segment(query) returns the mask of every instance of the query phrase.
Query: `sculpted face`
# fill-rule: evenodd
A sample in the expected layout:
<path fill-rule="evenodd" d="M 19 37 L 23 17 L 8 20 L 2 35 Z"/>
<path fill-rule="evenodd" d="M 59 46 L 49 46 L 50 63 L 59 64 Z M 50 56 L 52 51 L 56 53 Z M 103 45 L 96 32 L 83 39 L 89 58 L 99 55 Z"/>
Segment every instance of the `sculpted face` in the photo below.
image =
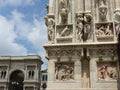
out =
<path fill-rule="evenodd" d="M 99 8 L 100 14 L 101 15 L 107 15 L 107 7 L 103 6 L 105 7 L 101 7 Z"/>

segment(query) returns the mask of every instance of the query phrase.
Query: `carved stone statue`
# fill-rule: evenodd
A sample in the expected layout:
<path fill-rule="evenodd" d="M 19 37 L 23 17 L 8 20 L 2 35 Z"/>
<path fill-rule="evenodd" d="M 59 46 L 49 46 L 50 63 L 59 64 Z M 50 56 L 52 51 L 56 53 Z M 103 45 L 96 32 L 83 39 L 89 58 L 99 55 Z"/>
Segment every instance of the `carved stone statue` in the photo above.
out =
<path fill-rule="evenodd" d="M 84 39 L 83 37 L 84 41 L 85 41 L 89 39 L 90 39 L 92 31 L 91 33 L 91 27 L 92 15 L 90 13 L 86 13 L 84 17 L 84 21 L 85 25 L 84 26 Z"/>
<path fill-rule="evenodd" d="M 48 30 L 48 40 L 52 42 L 53 44 L 54 38 L 54 30 L 55 22 L 53 17 L 47 18 L 49 17 L 45 17 L 45 21 L 47 22 L 45 22 L 47 26 Z"/>
<path fill-rule="evenodd" d="M 115 23 L 120 23 L 120 11 L 116 11 L 114 14 L 113 18 Z"/>
<path fill-rule="evenodd" d="M 83 32 L 82 34 L 83 28 L 83 23 L 84 17 L 83 19 L 83 14 L 77 14 L 77 38 L 80 42 L 82 40 Z"/>
<path fill-rule="evenodd" d="M 105 35 L 112 35 L 112 31 L 110 27 L 111 25 L 112 24 L 108 24 L 105 30 Z"/>
<path fill-rule="evenodd" d="M 67 21 L 68 17 L 68 10 L 66 8 L 62 8 L 60 12 L 61 18 L 62 18 L 62 22 L 66 23 L 65 22 Z"/>
<path fill-rule="evenodd" d="M 59 10 L 60 8 L 59 12 L 62 20 L 62 23 L 66 23 L 68 18 L 69 8 L 70 10 L 70 4 L 69 0 L 59 0 Z"/>
<path fill-rule="evenodd" d="M 107 13 L 107 6 L 105 4 L 101 4 L 99 7 L 99 21 L 102 22 L 107 21 L 107 17 L 106 19 Z"/>
<path fill-rule="evenodd" d="M 67 25 L 60 34 L 60 36 L 69 36 L 71 31 L 68 27 Z"/>
<path fill-rule="evenodd" d="M 120 32 L 120 11 L 116 11 L 113 18 L 114 18 L 115 26 L 115 28 L 117 39 Z"/>
<path fill-rule="evenodd" d="M 116 32 L 117 39 L 118 37 L 118 36 L 120 33 L 120 24 L 116 24 L 115 26 Z"/>

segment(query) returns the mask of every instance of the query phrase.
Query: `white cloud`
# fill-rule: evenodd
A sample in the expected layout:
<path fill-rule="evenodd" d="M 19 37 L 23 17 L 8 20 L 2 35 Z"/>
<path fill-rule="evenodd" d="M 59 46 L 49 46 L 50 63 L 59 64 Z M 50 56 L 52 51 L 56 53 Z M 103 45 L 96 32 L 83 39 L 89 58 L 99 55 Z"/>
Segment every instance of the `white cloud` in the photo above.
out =
<path fill-rule="evenodd" d="M 0 0 L 0 7 L 3 7 L 9 5 L 15 6 L 26 5 L 33 5 L 34 4 L 34 0 Z"/>
<path fill-rule="evenodd" d="M 28 48 L 30 47 L 25 48 L 24 46 L 19 44 L 15 42 L 16 38 L 20 38 L 28 41 L 32 43 L 35 49 L 36 47 L 38 54 L 39 55 L 40 55 L 44 63 L 42 66 L 42 69 L 45 69 L 47 66 L 47 60 L 45 58 L 45 53 L 46 53 L 43 47 L 43 46 L 47 41 L 47 32 L 46 27 L 44 23 L 44 21 L 39 21 L 36 19 L 35 18 L 33 22 L 29 22 L 24 19 L 25 17 L 25 15 L 21 13 L 16 10 L 14 10 L 11 15 L 11 18 L 9 19 L 5 18 L 7 17 L 1 16 L 0 17 L 0 40 L 1 38 L 0 43 L 1 43 L 0 46 L 0 55 L 22 55 L 31 54 L 31 51 L 30 53 L 28 52 L 27 54 L 27 48 Z"/>
<path fill-rule="evenodd" d="M 46 59 L 45 58 L 46 53 L 44 48 L 43 47 L 47 42 L 47 30 L 45 24 L 45 22 L 43 21 L 39 21 L 36 19 L 34 19 L 34 25 L 31 31 L 32 32 L 29 32 L 26 38 L 32 43 L 34 47 L 37 47 L 35 48 L 39 50 L 38 54 L 41 56 L 42 60 L 44 63 L 42 66 L 42 70 L 46 69 L 47 68 L 47 64 L 48 64 Z"/>
<path fill-rule="evenodd" d="M 39 21 L 35 19 L 34 21 L 34 25 L 31 32 L 29 33 L 27 38 L 28 38 L 29 41 L 33 43 L 34 46 L 38 48 L 42 45 L 42 46 L 46 43 L 47 39 L 47 36 L 46 27 L 44 23 L 44 21 Z"/>
<path fill-rule="evenodd" d="M 27 53 L 27 52 L 26 48 L 16 43 L 15 42 L 15 38 L 16 40 L 17 36 L 14 31 L 14 24 L 6 18 L 4 16 L 0 16 L 0 55 L 23 55 Z"/>
<path fill-rule="evenodd" d="M 13 22 L 16 28 L 15 31 L 17 34 L 18 35 L 20 36 L 18 37 L 25 38 L 26 39 L 28 35 L 32 30 L 33 26 L 31 23 L 32 22 L 28 22 L 24 20 L 25 16 L 25 15 L 15 10 L 12 12 L 11 22 L 12 21 Z"/>

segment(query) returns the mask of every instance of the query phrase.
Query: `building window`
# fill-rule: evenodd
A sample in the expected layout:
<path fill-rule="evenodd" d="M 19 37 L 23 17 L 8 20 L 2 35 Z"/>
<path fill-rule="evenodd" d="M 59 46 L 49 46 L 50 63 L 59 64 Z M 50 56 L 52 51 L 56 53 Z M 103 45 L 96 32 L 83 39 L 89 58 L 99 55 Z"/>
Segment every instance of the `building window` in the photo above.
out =
<path fill-rule="evenodd" d="M 42 81 L 47 81 L 47 75 L 42 75 Z"/>
<path fill-rule="evenodd" d="M 32 70 L 31 69 L 28 73 L 28 77 L 33 79 L 34 77 L 35 72 Z"/>
<path fill-rule="evenodd" d="M 6 71 L 1 71 L 1 77 L 3 80 L 6 76 Z"/>

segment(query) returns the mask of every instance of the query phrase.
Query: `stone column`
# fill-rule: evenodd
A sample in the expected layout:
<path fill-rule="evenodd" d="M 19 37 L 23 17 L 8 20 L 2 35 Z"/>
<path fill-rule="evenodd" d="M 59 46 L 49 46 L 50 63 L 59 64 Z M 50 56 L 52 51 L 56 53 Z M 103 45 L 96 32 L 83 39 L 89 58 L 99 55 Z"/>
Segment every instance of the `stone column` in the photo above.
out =
<path fill-rule="evenodd" d="M 54 9 L 55 4 L 54 6 L 54 0 L 49 0 L 49 14 L 53 14 L 54 12 L 55 7 Z"/>
<path fill-rule="evenodd" d="M 120 0 L 115 0 L 116 8 L 116 10 L 120 10 Z"/>
<path fill-rule="evenodd" d="M 81 0 L 78 0 L 78 4 L 77 2 L 78 6 L 77 4 L 78 8 L 78 12 L 84 12 L 84 6 L 83 2 L 85 1 Z"/>
<path fill-rule="evenodd" d="M 91 0 L 84 0 L 84 5 L 85 3 L 84 9 L 85 7 L 85 12 L 90 12 L 91 10 Z"/>
<path fill-rule="evenodd" d="M 36 66 L 35 71 L 35 78 L 38 82 L 38 74 L 39 72 L 37 68 L 37 64 Z"/>
<path fill-rule="evenodd" d="M 83 58 L 82 62 L 81 60 L 82 64 L 82 88 L 89 88 L 90 86 L 90 75 L 89 64 L 89 60 L 87 58 Z"/>
<path fill-rule="evenodd" d="M 95 77 L 96 79 L 95 75 L 98 75 L 94 72 L 96 72 L 96 63 L 95 65 L 96 61 L 95 63 L 96 60 L 92 58 L 91 57 L 90 64 L 90 80 L 91 88 L 95 88 Z"/>
<path fill-rule="evenodd" d="M 55 76 L 54 73 L 55 68 L 55 64 L 53 60 L 50 60 L 48 63 L 48 81 L 54 81 L 55 78 L 53 77 Z"/>
<path fill-rule="evenodd" d="M 80 87 L 82 87 L 81 84 L 81 72 L 82 74 L 81 67 L 81 63 L 80 58 L 77 58 L 77 59 L 74 65 L 74 72 L 75 76 L 74 74 L 75 77 L 74 77 L 76 81 L 80 82 Z"/>
<path fill-rule="evenodd" d="M 27 73 L 28 75 L 27 64 L 25 68 L 25 72 L 24 75 L 25 73 L 24 77 L 24 81 L 27 80 Z"/>

